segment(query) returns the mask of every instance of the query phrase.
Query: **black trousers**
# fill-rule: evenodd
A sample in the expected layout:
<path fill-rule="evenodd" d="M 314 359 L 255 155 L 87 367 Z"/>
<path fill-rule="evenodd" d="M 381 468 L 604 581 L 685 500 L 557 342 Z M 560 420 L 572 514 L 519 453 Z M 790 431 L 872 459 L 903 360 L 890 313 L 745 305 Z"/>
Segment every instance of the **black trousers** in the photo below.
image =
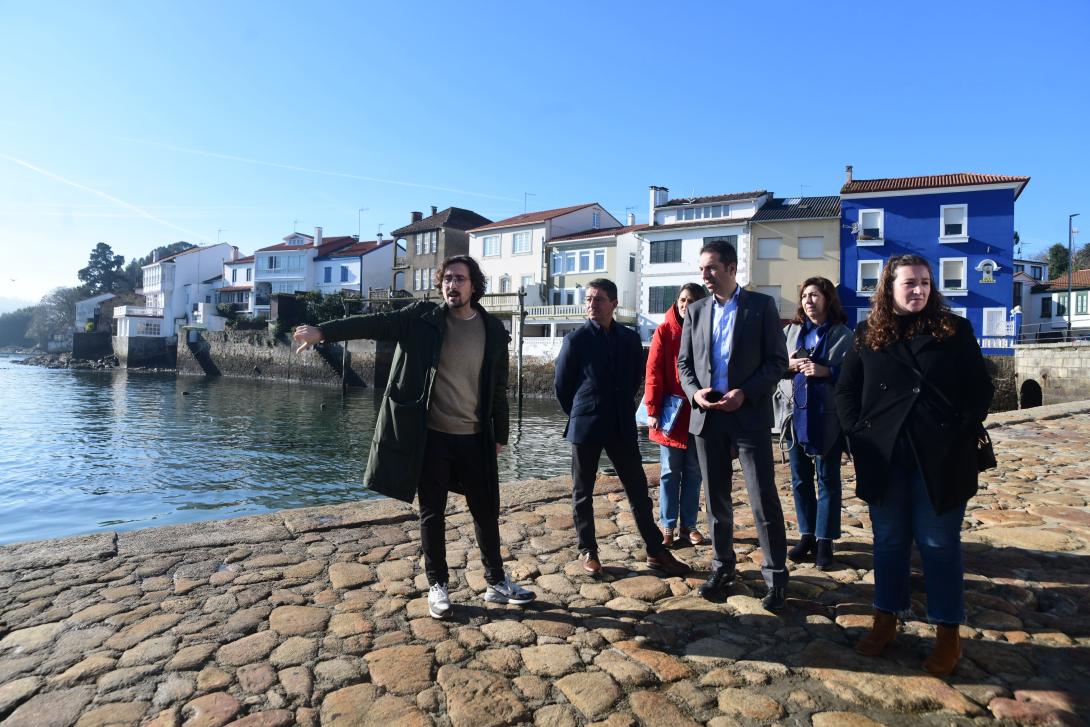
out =
<path fill-rule="evenodd" d="M 448 492 L 453 488 L 463 493 L 474 522 L 476 538 L 485 572 L 485 579 L 490 584 L 501 583 L 505 577 L 500 550 L 498 488 L 490 485 L 486 457 L 495 457 L 494 447 L 483 434 L 455 435 L 428 429 L 423 455 L 423 468 L 418 488 L 418 503 L 420 511 L 420 529 L 426 576 L 430 585 L 448 583 L 449 576 L 446 558 L 445 529 L 445 512 Z"/>
<path fill-rule="evenodd" d="M 613 434 L 603 443 L 572 444 L 573 516 L 580 552 L 597 554 L 598 550 L 595 534 L 593 506 L 593 491 L 601 454 L 604 449 L 614 467 L 623 486 L 639 531 L 646 544 L 648 554 L 656 555 L 664 551 L 662 535 L 654 521 L 652 503 L 636 437 Z"/>
<path fill-rule="evenodd" d="M 731 433 L 725 413 L 708 411 L 702 433 L 696 436 L 697 453 L 703 477 L 713 551 L 713 567 L 734 569 L 736 561 L 733 545 L 732 468 L 730 452 L 736 446 L 763 557 L 762 573 L 768 586 L 785 586 L 788 579 L 786 563 L 786 538 L 783 512 L 776 488 L 771 438 L 767 430 L 750 433 Z"/>

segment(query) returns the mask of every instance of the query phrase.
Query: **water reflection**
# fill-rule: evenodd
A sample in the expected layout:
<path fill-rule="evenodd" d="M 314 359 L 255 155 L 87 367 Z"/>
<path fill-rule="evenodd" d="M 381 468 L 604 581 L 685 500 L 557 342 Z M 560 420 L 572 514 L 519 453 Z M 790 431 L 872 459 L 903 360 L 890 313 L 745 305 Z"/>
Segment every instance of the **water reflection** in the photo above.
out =
<path fill-rule="evenodd" d="M 340 389 L 232 379 L 209 379 L 122 371 L 104 372 L 53 370 L 14 365 L 11 357 L 0 356 L 0 436 L 6 444 L 0 451 L 0 542 L 59 537 L 107 528 L 120 529 L 230 517 L 289 508 L 345 502 L 369 496 L 359 484 L 372 435 L 378 399 L 374 390 L 354 390 L 343 396 Z M 571 448 L 561 437 L 565 418 L 551 399 L 525 399 L 520 420 L 512 406 L 511 442 L 498 459 L 501 482 L 569 474 Z M 657 458 L 657 447 L 643 441 L 645 459 Z"/>

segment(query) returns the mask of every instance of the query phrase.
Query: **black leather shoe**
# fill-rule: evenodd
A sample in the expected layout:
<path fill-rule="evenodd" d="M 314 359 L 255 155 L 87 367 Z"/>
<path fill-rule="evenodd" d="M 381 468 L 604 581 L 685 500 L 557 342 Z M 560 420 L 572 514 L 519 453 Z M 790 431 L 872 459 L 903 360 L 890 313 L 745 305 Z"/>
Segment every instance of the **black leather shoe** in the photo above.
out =
<path fill-rule="evenodd" d="M 785 589 L 782 587 L 771 587 L 761 602 L 764 609 L 773 612 L 781 611 L 786 605 Z"/>
<path fill-rule="evenodd" d="M 834 559 L 833 554 L 834 551 L 832 539 L 817 539 L 816 543 L 815 558 L 816 569 L 824 571 L 832 567 Z"/>
<path fill-rule="evenodd" d="M 806 557 L 813 549 L 815 545 L 815 539 L 813 534 L 801 534 L 797 544 L 788 550 L 787 555 L 790 560 L 797 562 Z"/>
<path fill-rule="evenodd" d="M 733 584 L 736 575 L 734 569 L 720 568 L 712 573 L 704 584 L 701 585 L 698 590 L 700 596 L 706 599 L 713 599 L 723 597 L 726 588 Z"/>

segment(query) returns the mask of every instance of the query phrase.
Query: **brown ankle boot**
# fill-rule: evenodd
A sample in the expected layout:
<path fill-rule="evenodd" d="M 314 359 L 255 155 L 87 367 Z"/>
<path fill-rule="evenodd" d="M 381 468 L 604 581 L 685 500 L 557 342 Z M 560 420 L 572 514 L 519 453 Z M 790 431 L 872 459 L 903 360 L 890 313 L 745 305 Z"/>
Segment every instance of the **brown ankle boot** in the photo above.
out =
<path fill-rule="evenodd" d="M 923 663 L 923 668 L 935 676 L 947 676 L 954 671 L 960 659 L 962 653 L 960 641 L 959 627 L 955 625 L 941 625 L 936 626 L 936 638 L 934 647 L 930 655 Z"/>
<path fill-rule="evenodd" d="M 870 632 L 855 645 L 855 652 L 865 656 L 879 656 L 884 650 L 896 637 L 898 620 L 895 614 L 875 609 L 872 627 Z"/>

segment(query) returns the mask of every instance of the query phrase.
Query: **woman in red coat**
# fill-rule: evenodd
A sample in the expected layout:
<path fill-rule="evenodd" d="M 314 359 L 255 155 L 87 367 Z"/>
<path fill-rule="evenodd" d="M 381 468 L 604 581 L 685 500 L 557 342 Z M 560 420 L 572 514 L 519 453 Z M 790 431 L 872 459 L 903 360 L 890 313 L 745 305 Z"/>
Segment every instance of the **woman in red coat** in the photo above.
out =
<path fill-rule="evenodd" d="M 684 315 L 687 304 L 706 295 L 703 285 L 688 283 L 681 287 L 677 300 L 666 313 L 665 320 L 654 333 L 646 366 L 645 401 L 648 414 L 649 438 L 660 445 L 660 521 L 665 546 L 674 544 L 674 529 L 680 520 L 679 544 L 701 545 L 703 537 L 696 527 L 701 485 L 701 474 L 695 448 L 689 431 L 690 405 L 680 383 L 677 367 Z M 670 421 L 670 404 L 679 405 L 676 416 Z M 671 401 L 668 397 L 680 399 Z"/>

